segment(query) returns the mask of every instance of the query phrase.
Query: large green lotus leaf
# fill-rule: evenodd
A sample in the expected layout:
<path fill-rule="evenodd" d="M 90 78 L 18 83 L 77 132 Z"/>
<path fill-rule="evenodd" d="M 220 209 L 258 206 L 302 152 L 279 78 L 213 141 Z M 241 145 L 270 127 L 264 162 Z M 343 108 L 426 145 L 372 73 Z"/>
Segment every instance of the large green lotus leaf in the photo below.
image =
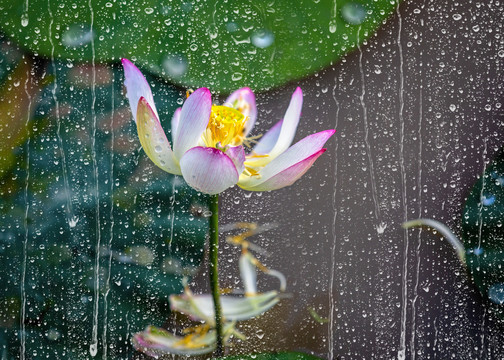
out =
<path fill-rule="evenodd" d="M 481 293 L 489 302 L 492 309 L 504 319 L 504 193 L 504 148 L 497 155 L 487 167 L 483 175 L 475 184 L 465 204 L 462 226 L 462 235 L 467 254 L 466 254 L 468 269 Z"/>
<path fill-rule="evenodd" d="M 134 1 L 94 0 L 89 1 L 61 0 L 57 1 L 39 0 L 22 1 L 0 0 L 0 27 L 21 45 L 40 55 L 79 61 L 116 61 L 124 56 L 138 64 L 179 84 L 191 87 L 205 86 L 217 91 L 227 92 L 242 86 L 251 86 L 256 90 L 266 89 L 311 74 L 336 61 L 373 33 L 393 11 L 399 1 L 381 0 L 370 1 L 360 0 L 290 0 L 272 1 L 268 0 L 244 1 L 239 0 L 217 1 L 173 1 L 146 0 Z"/>
<path fill-rule="evenodd" d="M 320 360 L 320 358 L 315 356 L 297 352 L 280 352 L 276 353 L 265 353 L 245 355 L 233 356 L 227 356 L 220 359 L 227 360 L 246 360 L 250 359 L 259 360 Z"/>
<path fill-rule="evenodd" d="M 26 124 L 26 117 L 17 129 L 29 137 L 29 142 L 19 140 L 19 146 L 12 145 L 13 164 L 0 179 L 0 328 L 0 344 L 5 358 L 13 359 L 19 356 L 20 342 L 21 283 L 24 266 L 26 310 L 25 325 L 26 359 L 88 359 L 92 331 L 95 288 L 99 295 L 98 323 L 99 345 L 98 359 L 102 357 L 105 337 L 110 358 L 128 358 L 134 351 L 130 342 L 131 334 L 151 324 L 161 327 L 170 315 L 168 299 L 170 294 L 182 292 L 182 277 L 194 275 L 202 259 L 208 221 L 202 217 L 207 199 L 189 188 L 182 179 L 163 172 L 152 165 L 141 149 L 129 108 L 123 92 L 123 73 L 120 67 L 79 65 L 57 61 L 38 63 L 34 71 L 43 74 L 40 100 L 32 102 L 34 117 Z M 149 77 L 159 113 L 166 122 L 185 95 L 158 78 Z M 15 62 L 6 61 L 18 51 L 3 44 L 4 53 L 0 57 L 0 74 L 16 68 Z M 28 114 L 26 102 L 12 103 L 13 108 Z M 95 273 L 98 253 L 99 271 Z"/>

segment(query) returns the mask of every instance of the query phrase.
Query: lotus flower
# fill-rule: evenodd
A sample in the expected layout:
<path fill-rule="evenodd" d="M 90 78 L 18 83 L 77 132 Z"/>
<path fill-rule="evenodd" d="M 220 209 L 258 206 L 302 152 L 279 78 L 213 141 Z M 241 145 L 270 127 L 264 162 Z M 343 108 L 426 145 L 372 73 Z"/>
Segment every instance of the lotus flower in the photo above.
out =
<path fill-rule="evenodd" d="M 304 174 L 325 150 L 323 146 L 335 130 L 327 130 L 308 136 L 291 146 L 301 114 L 303 96 L 300 87 L 296 89 L 283 119 L 276 124 L 258 142 L 256 137 L 248 137 L 256 121 L 257 113 L 254 93 L 248 88 L 242 88 L 232 93 L 222 106 L 212 105 L 210 90 L 200 87 L 189 96 L 181 108 L 176 110 L 171 121 L 173 149 L 162 128 L 149 84 L 136 66 L 126 59 L 122 59 L 126 81 L 127 94 L 142 146 L 147 155 L 158 167 L 172 174 L 181 175 L 190 186 L 204 193 L 217 194 L 236 184 L 245 190 L 256 191 L 267 191 L 279 189 L 292 184 Z M 249 153 L 245 153 L 244 145 L 249 147 L 252 143 L 256 143 Z"/>

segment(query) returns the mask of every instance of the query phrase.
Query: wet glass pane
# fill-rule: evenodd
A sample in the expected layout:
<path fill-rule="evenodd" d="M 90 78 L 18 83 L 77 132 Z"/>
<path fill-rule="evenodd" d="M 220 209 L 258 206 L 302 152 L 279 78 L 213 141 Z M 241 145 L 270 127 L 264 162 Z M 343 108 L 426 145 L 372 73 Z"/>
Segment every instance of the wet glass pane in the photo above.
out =
<path fill-rule="evenodd" d="M 17 2 L 0 0 L 0 289 L 0 358 L 5 359 L 132 359 L 227 356 L 262 359 L 449 359 L 496 359 L 503 357 L 504 286 L 503 219 L 504 185 L 503 125 L 504 77 L 503 3 L 498 1 L 325 1 L 156 1 L 129 2 L 93 0 L 86 2 L 31 0 Z M 222 317 L 223 353 L 219 349 L 211 280 L 213 254 L 217 255 Z M 220 237 L 216 254 L 213 234 Z M 218 208 L 219 231 L 214 232 Z"/>

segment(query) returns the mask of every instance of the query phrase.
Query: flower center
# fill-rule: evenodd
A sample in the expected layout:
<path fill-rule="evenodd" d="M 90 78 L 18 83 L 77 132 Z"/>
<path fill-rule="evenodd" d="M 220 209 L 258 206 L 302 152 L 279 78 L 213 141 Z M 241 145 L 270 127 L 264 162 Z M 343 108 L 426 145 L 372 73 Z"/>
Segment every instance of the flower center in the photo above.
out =
<path fill-rule="evenodd" d="M 210 118 L 207 128 L 202 137 L 204 142 L 207 147 L 215 147 L 237 146 L 242 144 L 245 138 L 244 135 L 244 128 L 245 124 L 248 119 L 241 113 L 237 110 L 226 106 L 212 106 Z"/>

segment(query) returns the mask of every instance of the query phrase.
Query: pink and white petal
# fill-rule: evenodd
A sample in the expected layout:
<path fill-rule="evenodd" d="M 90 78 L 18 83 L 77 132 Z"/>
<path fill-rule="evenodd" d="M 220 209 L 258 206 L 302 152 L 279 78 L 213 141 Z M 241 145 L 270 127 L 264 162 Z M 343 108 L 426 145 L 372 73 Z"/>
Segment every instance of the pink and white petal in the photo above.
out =
<path fill-rule="evenodd" d="M 251 254 L 251 253 L 247 251 L 240 256 L 239 263 L 240 276 L 245 292 L 245 296 L 256 295 L 257 293 L 257 267 L 254 263 L 254 259 Z"/>
<path fill-rule="evenodd" d="M 320 150 L 331 136 L 336 132 L 333 128 L 310 135 L 302 139 L 274 159 L 260 171 L 261 177 L 264 181 L 268 179 L 272 176 L 307 158 Z"/>
<path fill-rule="evenodd" d="M 300 118 L 303 101 L 303 95 L 302 91 L 300 87 L 298 87 L 293 94 L 288 108 L 285 114 L 278 139 L 276 143 L 272 149 L 269 154 L 272 159 L 284 152 L 291 144 L 294 138 Z"/>
<path fill-rule="evenodd" d="M 127 95 L 135 122 L 137 121 L 137 106 L 141 97 L 144 97 L 152 109 L 152 110 L 158 119 L 159 117 L 154 101 L 151 89 L 146 79 L 140 71 L 132 62 L 124 58 L 121 61 L 124 69 L 125 79 L 125 84 L 127 91 Z"/>
<path fill-rule="evenodd" d="M 243 146 L 239 145 L 241 146 L 229 147 L 228 149 L 225 153 L 233 162 L 235 166 L 238 173 L 239 174 L 240 174 L 245 170 L 245 166 L 244 163 L 246 158 L 245 156 L 245 152 Z"/>
<path fill-rule="evenodd" d="M 254 191 L 267 191 L 276 190 L 291 185 L 303 175 L 304 175 L 320 155 L 322 155 L 327 149 L 321 149 L 316 153 L 284 170 L 255 186 L 250 188 L 244 188 L 245 190 Z"/>
<path fill-rule="evenodd" d="M 180 114 L 180 118 L 176 133 L 176 137 L 173 139 L 174 145 L 174 152 L 177 159 L 181 159 L 186 151 L 196 146 L 207 126 L 210 118 L 212 103 L 210 91 L 206 88 L 199 88 L 190 95 L 183 104 Z"/>
<path fill-rule="evenodd" d="M 170 295 L 169 300 L 171 310 L 185 314 L 195 321 L 203 321 L 211 325 L 215 324 L 214 317 L 213 300 L 211 295 L 194 295 L 185 293 L 181 295 Z"/>
<path fill-rule="evenodd" d="M 245 321 L 256 317 L 267 311 L 280 301 L 277 291 L 273 290 L 265 293 L 261 293 L 254 296 L 239 298 L 228 296 L 222 296 L 221 301 L 223 312 L 223 317 L 229 321 Z"/>
<path fill-rule="evenodd" d="M 173 115 L 171 122 L 171 129 L 172 139 L 175 139 L 177 134 L 177 132 L 176 132 L 179 125 L 180 119 L 181 108 L 177 108 Z"/>
<path fill-rule="evenodd" d="M 186 182 L 192 187 L 201 192 L 213 195 L 221 192 L 234 185 L 238 182 L 239 175 L 233 161 L 222 151 L 214 148 L 204 147 L 194 147 L 186 152 L 180 161 L 181 172 Z"/>
<path fill-rule="evenodd" d="M 308 136 L 299 141 L 269 163 L 259 171 L 260 177 L 242 176 L 238 185 L 245 189 L 253 188 L 266 181 L 277 174 L 283 171 L 316 153 L 320 151 L 329 138 L 335 133 L 335 130 L 331 129 L 316 133 Z M 247 161 L 247 166 L 250 166 L 249 161 Z"/>
<path fill-rule="evenodd" d="M 177 336 L 168 332 L 165 329 L 149 326 L 145 331 L 134 334 L 132 341 L 135 348 L 140 351 L 152 357 L 157 358 L 163 357 L 170 354 L 190 356 L 195 356 L 214 351 L 216 339 L 214 330 L 201 334 L 196 334 L 192 339 L 194 343 L 189 344 L 185 341 L 186 337 Z"/>
<path fill-rule="evenodd" d="M 226 103 L 231 104 L 235 109 L 240 110 L 239 106 L 241 102 L 245 102 L 247 105 L 246 109 L 242 112 L 244 116 L 249 118 L 245 125 L 245 131 L 244 135 L 247 136 L 253 128 L 257 118 L 257 109 L 256 104 L 255 95 L 251 89 L 247 87 L 239 89 L 235 91 L 226 99 Z M 238 101 L 236 105 L 235 104 L 236 101 Z"/>
<path fill-rule="evenodd" d="M 169 142 L 155 113 L 145 98 L 141 97 L 137 105 L 137 128 L 139 139 L 144 150 L 148 157 L 159 167 L 165 171 L 173 174 L 180 175 L 181 171 L 172 151 Z"/>
<path fill-rule="evenodd" d="M 281 120 L 278 122 L 266 132 L 266 134 L 260 138 L 260 139 L 251 152 L 258 154 L 269 154 L 277 142 L 283 122 L 283 120 Z"/>

